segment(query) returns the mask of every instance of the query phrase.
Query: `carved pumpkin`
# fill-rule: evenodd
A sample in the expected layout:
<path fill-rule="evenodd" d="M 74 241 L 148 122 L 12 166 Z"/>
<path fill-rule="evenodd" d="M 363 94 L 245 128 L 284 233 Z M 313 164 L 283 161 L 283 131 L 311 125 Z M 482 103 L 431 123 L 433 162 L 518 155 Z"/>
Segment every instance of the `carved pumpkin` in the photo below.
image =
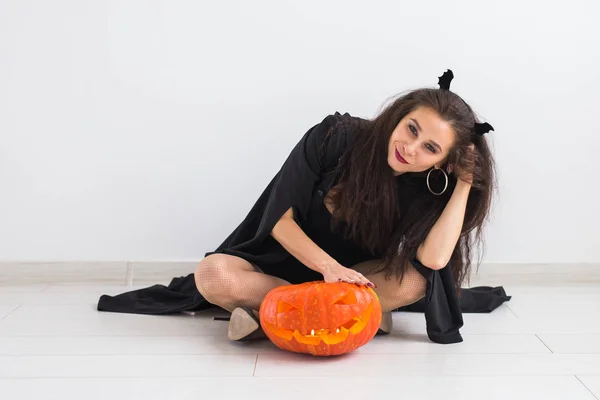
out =
<path fill-rule="evenodd" d="M 309 353 L 316 356 L 338 355 L 350 352 L 362 346 L 372 339 L 380 326 L 381 318 L 381 307 L 378 297 L 371 288 L 348 283 L 327 283 L 320 281 L 278 287 L 270 291 L 264 298 L 260 308 L 260 320 L 262 328 L 271 341 L 279 348 L 297 353 Z"/>

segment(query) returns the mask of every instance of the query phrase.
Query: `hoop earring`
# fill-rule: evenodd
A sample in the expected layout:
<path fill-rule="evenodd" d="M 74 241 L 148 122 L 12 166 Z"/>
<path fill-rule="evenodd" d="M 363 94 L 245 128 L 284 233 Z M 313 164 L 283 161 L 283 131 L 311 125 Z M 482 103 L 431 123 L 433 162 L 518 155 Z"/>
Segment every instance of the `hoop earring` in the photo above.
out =
<path fill-rule="evenodd" d="M 442 169 L 432 168 L 427 175 L 426 181 L 427 185 L 428 188 L 431 193 L 438 196 L 443 194 L 446 190 L 448 186 L 448 177 L 444 170 Z M 445 184 L 444 188 L 441 192 L 437 193 L 432 190 L 430 186 L 429 179 L 431 172 L 435 170 L 440 170 L 444 174 L 445 180 Z"/>

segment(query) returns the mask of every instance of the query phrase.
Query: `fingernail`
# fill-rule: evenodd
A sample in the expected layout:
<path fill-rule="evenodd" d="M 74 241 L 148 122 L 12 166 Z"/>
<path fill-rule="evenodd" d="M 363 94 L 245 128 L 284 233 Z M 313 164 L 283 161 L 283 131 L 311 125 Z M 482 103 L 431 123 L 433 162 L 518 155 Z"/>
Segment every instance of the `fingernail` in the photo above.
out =
<path fill-rule="evenodd" d="M 371 283 L 367 283 L 367 286 L 372 287 L 373 287 L 375 286 Z"/>
<path fill-rule="evenodd" d="M 340 278 L 338 278 L 338 282 L 342 281 L 342 279 Z"/>

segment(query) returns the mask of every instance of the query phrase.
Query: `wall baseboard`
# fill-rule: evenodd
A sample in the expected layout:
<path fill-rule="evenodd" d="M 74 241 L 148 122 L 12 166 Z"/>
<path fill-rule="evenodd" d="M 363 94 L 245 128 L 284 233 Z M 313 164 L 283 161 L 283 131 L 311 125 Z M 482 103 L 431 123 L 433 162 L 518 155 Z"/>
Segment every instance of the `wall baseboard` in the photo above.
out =
<path fill-rule="evenodd" d="M 65 285 L 88 285 L 143 286 L 157 284 L 168 284 L 173 277 L 185 276 L 194 271 L 198 262 L 184 261 L 139 261 L 133 262 L 121 261 L 101 262 L 97 261 L 39 262 L 18 262 L 2 261 L 0 265 L 0 285 L 37 285 L 42 284 Z M 483 263 L 477 271 L 472 271 L 470 283 L 462 286 L 537 285 L 600 285 L 600 263 L 529 264 L 525 263 Z"/>

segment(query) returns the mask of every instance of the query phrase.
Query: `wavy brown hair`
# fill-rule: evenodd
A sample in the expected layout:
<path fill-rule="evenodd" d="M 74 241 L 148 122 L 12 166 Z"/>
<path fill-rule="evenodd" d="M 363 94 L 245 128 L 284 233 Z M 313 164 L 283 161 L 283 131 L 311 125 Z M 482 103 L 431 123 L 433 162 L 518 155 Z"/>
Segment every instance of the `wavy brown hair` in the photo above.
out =
<path fill-rule="evenodd" d="M 352 141 L 337 166 L 339 188 L 332 192 L 332 201 L 334 205 L 333 226 L 342 221 L 346 222 L 346 236 L 356 240 L 375 257 L 385 259 L 373 272 L 384 271 L 388 280 L 393 273 L 401 282 L 405 270 L 449 201 L 457 181 L 456 174 L 449 174 L 448 188 L 442 195 L 436 196 L 428 190 L 425 179 L 428 171 L 405 173 L 396 177 L 387 161 L 389 140 L 397 124 L 409 113 L 419 107 L 427 107 L 436 111 L 440 117 L 451 125 L 456 135 L 455 144 L 441 166 L 444 170 L 451 164 L 473 174 L 473 182 L 468 199 L 464 221 L 460 237 L 451 257 L 450 264 L 458 289 L 470 272 L 472 246 L 479 244 L 483 250 L 482 229 L 490 211 L 492 195 L 496 188 L 495 164 L 485 136 L 473 135 L 472 128 L 478 120 L 471 107 L 452 91 L 440 89 L 419 89 L 400 96 L 372 120 L 353 118 L 346 129 L 355 129 Z M 441 173 L 433 173 L 430 182 L 435 192 L 442 191 L 444 178 Z M 472 142 L 475 147 L 474 163 L 467 163 L 463 157 Z M 435 175 L 442 181 L 436 182 Z"/>

